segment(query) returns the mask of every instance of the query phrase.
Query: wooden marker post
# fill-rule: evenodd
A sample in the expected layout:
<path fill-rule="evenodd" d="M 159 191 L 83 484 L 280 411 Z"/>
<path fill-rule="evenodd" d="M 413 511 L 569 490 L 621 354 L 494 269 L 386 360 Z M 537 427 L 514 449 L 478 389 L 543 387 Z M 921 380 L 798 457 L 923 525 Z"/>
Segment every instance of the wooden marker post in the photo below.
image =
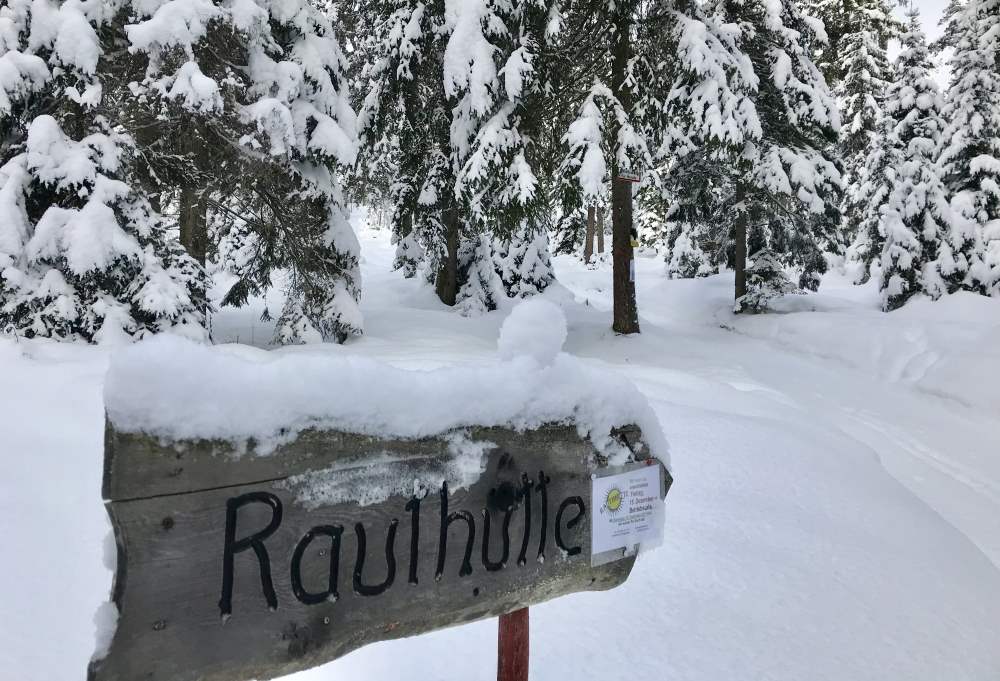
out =
<path fill-rule="evenodd" d="M 524 608 L 500 616 L 498 630 L 498 668 L 497 677 L 498 681 L 527 681 L 528 677 L 529 655 L 529 608 Z"/>

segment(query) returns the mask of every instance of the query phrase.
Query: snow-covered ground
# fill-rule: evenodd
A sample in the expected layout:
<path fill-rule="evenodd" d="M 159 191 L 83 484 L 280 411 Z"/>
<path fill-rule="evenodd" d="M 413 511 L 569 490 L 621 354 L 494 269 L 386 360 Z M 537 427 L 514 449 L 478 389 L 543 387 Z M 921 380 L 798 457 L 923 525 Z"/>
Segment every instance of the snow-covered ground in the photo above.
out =
<path fill-rule="evenodd" d="M 778 314 L 735 318 L 729 311 L 731 276 L 692 281 L 667 281 L 658 258 L 641 258 L 637 269 L 642 335 L 617 338 L 610 330 L 610 276 L 606 265 L 590 270 L 569 257 L 556 260 L 560 283 L 544 295 L 564 308 L 570 324 L 566 351 L 630 378 L 651 401 L 670 441 L 675 484 L 668 497 L 664 547 L 642 556 L 627 584 L 610 592 L 571 596 L 531 609 L 532 676 L 538 681 L 572 678 L 695 681 L 762 679 L 789 681 L 995 681 L 1000 678 L 1000 312 L 998 301 L 962 295 L 935 304 L 915 303 L 892 315 L 878 313 L 875 293 L 830 274 L 819 294 L 785 299 Z M 0 678 L 21 681 L 81 680 L 94 642 L 93 614 L 107 595 L 111 576 L 102 561 L 107 524 L 100 499 L 103 418 L 101 392 L 110 349 L 0 339 L 0 455 L 0 512 L 5 517 L 0 616 Z M 469 320 L 438 304 L 430 288 L 389 271 L 392 253 L 386 234 L 363 230 L 366 336 L 345 346 L 293 348 L 280 351 L 368 355 L 407 368 L 486 364 L 495 358 L 497 333 L 508 309 Z M 370 646 L 326 666 L 292 677 L 291 681 L 495 678 L 496 623 L 487 621 L 409 639 Z M 263 344 L 269 337 L 268 325 L 258 321 L 264 301 L 252 308 L 215 315 L 215 339 Z M 267 302 L 272 314 L 281 309 L 277 291 Z"/>

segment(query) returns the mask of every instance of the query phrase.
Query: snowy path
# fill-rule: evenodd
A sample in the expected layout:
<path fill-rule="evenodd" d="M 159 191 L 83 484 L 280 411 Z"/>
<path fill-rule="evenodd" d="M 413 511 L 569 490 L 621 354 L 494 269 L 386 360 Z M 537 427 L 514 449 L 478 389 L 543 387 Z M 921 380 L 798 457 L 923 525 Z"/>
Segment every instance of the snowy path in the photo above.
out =
<path fill-rule="evenodd" d="M 762 680 L 801 681 L 994 681 L 1000 677 L 1000 408 L 995 400 L 997 356 L 983 350 L 1000 313 L 978 305 L 936 325 L 940 307 L 908 317 L 875 314 L 859 292 L 840 288 L 802 299 L 822 312 L 734 319 L 726 313 L 726 278 L 692 282 L 665 282 L 656 260 L 640 260 L 638 272 L 643 333 L 639 338 L 615 338 L 609 329 L 610 276 L 560 258 L 561 286 L 546 295 L 565 307 L 571 325 L 567 351 L 613 366 L 634 380 L 650 399 L 672 444 L 676 483 L 669 496 L 665 546 L 641 558 L 629 582 L 612 592 L 576 595 L 532 609 L 532 672 L 534 681 L 619 678 L 680 681 Z M 106 360 L 104 350 L 37 345 L 18 347 L 0 340 L 0 366 L 11 388 L 0 393 L 0 432 L 14 435 L 5 463 L 0 510 L 14 522 L 7 549 L 25 560 L 5 562 L 0 577 L 14 588 L 0 611 L 0 667 L 20 681 L 79 679 L 90 651 L 93 613 L 111 579 L 99 560 L 106 526 L 99 500 L 101 429 L 100 382 Z M 292 352 L 360 353 L 414 368 L 490 361 L 503 312 L 470 321 L 440 307 L 429 290 L 388 271 L 392 251 L 383 235 L 363 236 L 367 337 L 344 347 L 294 348 Z M 370 646 L 323 667 L 290 678 L 295 680 L 494 679 L 496 624 L 483 622 L 412 639 Z M 257 310 L 218 316 L 216 329 L 246 338 L 267 338 Z M 960 361 L 965 350 L 977 352 L 979 376 Z M 898 346 L 869 347 L 872 339 L 898 339 Z M 967 404 L 955 398 L 958 391 L 982 397 Z"/>

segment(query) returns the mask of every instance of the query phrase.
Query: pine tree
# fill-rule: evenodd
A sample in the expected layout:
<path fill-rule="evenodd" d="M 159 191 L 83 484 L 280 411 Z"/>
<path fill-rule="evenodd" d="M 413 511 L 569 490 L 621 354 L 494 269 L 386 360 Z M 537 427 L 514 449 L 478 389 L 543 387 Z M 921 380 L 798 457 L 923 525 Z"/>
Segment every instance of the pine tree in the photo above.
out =
<path fill-rule="evenodd" d="M 936 298 L 953 289 L 964 279 L 967 266 L 952 248 L 953 225 L 962 225 L 951 209 L 935 158 L 943 124 L 941 114 L 943 102 L 936 84 L 931 76 L 932 66 L 925 37 L 920 28 L 918 13 L 910 11 L 907 32 L 902 35 L 903 50 L 899 57 L 896 78 L 887 92 L 885 112 L 892 125 L 887 143 L 899 160 L 889 170 L 891 183 L 886 201 L 880 208 L 879 234 L 884 241 L 881 254 L 882 273 L 880 285 L 884 310 L 895 310 L 918 292 Z"/>
<path fill-rule="evenodd" d="M 398 264 L 405 274 L 414 273 L 424 260 L 425 276 L 434 283 L 440 300 L 454 306 L 458 291 L 458 252 L 462 225 L 459 205 L 455 192 L 457 170 L 451 147 L 452 109 L 444 89 L 443 60 L 448 35 L 443 1 L 427 4 L 413 0 L 385 0 L 357 5 L 355 23 L 372 27 L 357 43 L 357 58 L 364 63 L 355 87 L 363 99 L 359 104 L 359 127 L 363 141 L 358 166 L 362 175 L 385 174 L 389 177 L 390 220 L 395 240 L 400 246 Z"/>
<path fill-rule="evenodd" d="M 755 313 L 764 312 L 767 308 L 770 301 L 785 294 L 800 292 L 799 288 L 787 278 L 781 261 L 770 249 L 764 248 L 751 256 L 747 271 L 748 293 L 738 301 L 738 311 Z"/>
<path fill-rule="evenodd" d="M 861 284 L 869 281 L 873 266 L 881 256 L 884 240 L 881 230 L 882 208 L 888 200 L 895 171 L 902 162 L 902 150 L 895 146 L 892 137 L 895 122 L 882 111 L 876 126 L 876 134 L 862 167 L 858 170 L 848 194 L 851 206 L 850 218 L 854 223 L 852 227 L 853 239 L 847 253 L 847 260 L 861 265 L 854 282 Z"/>
<path fill-rule="evenodd" d="M 816 61 L 830 86 L 840 89 L 852 68 L 853 55 L 859 47 L 859 34 L 867 34 L 864 42 L 872 44 L 884 51 L 889 41 L 899 36 L 903 26 L 893 13 L 892 6 L 885 0 L 813 0 L 807 3 L 809 12 L 823 22 L 825 39 L 817 48 Z"/>
<path fill-rule="evenodd" d="M 1000 0 L 968 0 L 950 22 L 949 45 L 955 49 L 951 62 L 952 78 L 944 112 L 945 126 L 939 159 L 947 189 L 969 222 L 963 230 L 953 230 L 950 241 L 956 257 L 968 271 L 968 278 L 960 283 L 965 287 L 985 294 L 1000 295 Z"/>
<path fill-rule="evenodd" d="M 548 236 L 545 230 L 532 230 L 529 224 L 525 224 L 510 240 L 497 250 L 496 267 L 507 295 L 512 298 L 523 298 L 538 294 L 545 290 L 555 279 L 549 253 Z"/>
<path fill-rule="evenodd" d="M 114 116 L 117 109 L 109 60 L 120 51 L 113 43 L 115 22 L 120 22 L 127 10 L 122 2 L 35 4 L 19 2 L 0 8 L 0 129 L 4 141 L 0 145 L 0 330 L 30 336 L 101 341 L 171 330 L 204 338 L 205 278 L 202 268 L 184 252 L 170 235 L 170 226 L 138 180 L 139 155 L 134 138 L 125 133 Z"/>
<path fill-rule="evenodd" d="M 958 23 L 967 0 L 949 0 L 945 8 L 939 21 L 939 26 L 941 26 L 941 36 L 931 44 L 931 50 L 936 53 L 940 53 L 949 48 L 954 48 L 958 38 L 962 31 Z"/>
<path fill-rule="evenodd" d="M 553 26 L 551 9 L 544 1 L 513 3 L 481 1 L 449 4 L 392 0 L 360 9 L 370 24 L 385 26 L 378 36 L 361 44 L 368 65 L 362 76 L 372 91 L 361 108 L 366 140 L 364 157 L 393 168 L 394 230 L 399 247 L 397 265 L 407 273 L 415 272 L 417 255 L 426 257 L 441 301 L 453 305 L 459 300 L 466 268 L 461 261 L 466 242 L 476 251 L 481 233 L 503 241 L 527 222 L 534 231 L 548 226 L 550 197 L 536 175 L 548 162 L 537 141 L 546 137 L 543 100 L 544 60 L 540 56 L 558 22 Z"/>
<path fill-rule="evenodd" d="M 717 3 L 718 15 L 680 23 L 677 35 L 678 72 L 666 109 L 668 133 L 658 155 L 669 165 L 663 175 L 666 197 L 681 197 L 675 214 L 686 230 L 703 223 L 713 234 L 711 240 L 736 271 L 736 301 L 748 294 L 746 271 L 748 241 L 757 240 L 752 252 L 767 247 L 786 264 L 801 268 L 800 284 L 813 288 L 826 265 L 821 253 L 835 243 L 842 180 L 833 152 L 840 119 L 835 101 L 810 54 L 821 37 L 812 21 L 791 2 L 734 1 Z M 695 189 L 686 186 L 694 171 L 703 179 Z"/>
<path fill-rule="evenodd" d="M 463 283 L 457 296 L 456 307 L 465 316 L 477 316 L 497 309 L 499 301 L 504 297 L 504 286 L 496 270 L 494 247 L 491 238 L 485 234 L 480 234 L 475 239 L 467 241 L 463 244 L 459 254 L 459 276 Z"/>
<path fill-rule="evenodd" d="M 695 229 L 684 229 L 678 224 L 669 238 L 669 251 L 666 261 L 666 272 L 669 278 L 692 278 L 709 276 L 718 270 L 712 266 L 710 255 L 703 250 L 699 242 Z"/>
<path fill-rule="evenodd" d="M 897 21 L 880 1 L 857 18 L 855 32 L 845 35 L 841 43 L 845 53 L 839 61 L 843 78 L 837 92 L 844 118 L 839 145 L 848 181 L 844 196 L 842 240 L 848 247 L 846 251 L 847 260 L 861 264 L 856 283 L 868 281 L 871 264 L 880 252 L 872 246 L 881 243 L 878 233 L 879 214 L 876 207 L 883 203 L 888 190 L 885 172 L 889 165 L 884 144 L 887 131 L 878 129 L 883 117 L 882 108 L 886 90 L 894 75 L 886 54 L 886 41 L 889 36 L 897 34 Z"/>
<path fill-rule="evenodd" d="M 842 77 L 836 93 L 842 104 L 842 116 L 843 124 L 840 140 L 840 151 L 849 177 L 856 178 L 876 137 L 876 127 L 881 111 L 881 101 L 884 96 L 891 74 L 885 46 L 889 35 L 895 35 L 885 27 L 895 25 L 895 20 L 889 21 L 891 10 L 879 2 L 867 12 L 861 12 L 854 31 L 845 35 L 840 44 L 841 53 L 839 64 Z"/>
<path fill-rule="evenodd" d="M 249 0 L 237 5 L 169 0 L 152 4 L 135 1 L 121 35 L 133 57 L 117 64 L 114 96 L 122 105 L 125 129 L 135 130 L 145 164 L 145 183 L 159 192 L 161 203 L 176 202 L 182 241 L 192 255 L 203 262 L 208 255 L 209 210 L 221 235 L 230 230 L 252 236 L 256 255 L 233 270 L 238 280 L 224 298 L 224 304 L 244 305 L 249 295 L 269 288 L 273 271 L 286 268 L 291 272 L 286 311 L 281 320 L 303 315 L 294 327 L 310 330 L 293 334 L 279 324 L 279 340 L 319 339 L 339 342 L 360 332 L 358 244 L 347 219 L 338 169 L 354 162 L 357 151 L 356 125 L 345 82 L 345 60 L 331 23 L 309 0 L 287 0 L 279 5 L 261 0 Z"/>

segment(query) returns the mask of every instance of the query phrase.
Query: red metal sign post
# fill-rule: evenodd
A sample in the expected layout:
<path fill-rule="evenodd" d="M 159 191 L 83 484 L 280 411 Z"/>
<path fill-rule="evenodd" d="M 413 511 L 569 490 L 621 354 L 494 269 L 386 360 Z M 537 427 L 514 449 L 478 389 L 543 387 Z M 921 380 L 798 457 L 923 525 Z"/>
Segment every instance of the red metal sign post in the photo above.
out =
<path fill-rule="evenodd" d="M 521 609 L 499 617 L 498 636 L 498 681 L 528 681 L 529 642 L 529 625 L 528 608 Z"/>

